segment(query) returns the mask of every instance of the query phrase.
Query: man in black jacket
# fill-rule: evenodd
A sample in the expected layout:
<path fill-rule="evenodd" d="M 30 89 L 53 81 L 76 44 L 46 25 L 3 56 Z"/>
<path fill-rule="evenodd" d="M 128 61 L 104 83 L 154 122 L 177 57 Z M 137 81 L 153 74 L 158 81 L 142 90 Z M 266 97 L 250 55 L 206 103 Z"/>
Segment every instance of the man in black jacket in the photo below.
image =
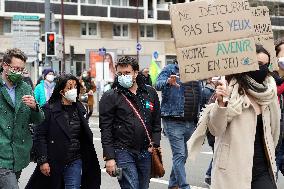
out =
<path fill-rule="evenodd" d="M 109 175 L 116 176 L 118 168 L 122 168 L 122 178 L 118 179 L 121 188 L 142 189 L 146 189 L 149 187 L 151 167 L 151 151 L 150 142 L 147 137 L 146 131 L 137 115 L 131 107 L 127 100 L 133 105 L 142 118 L 145 124 L 154 146 L 159 146 L 161 137 L 160 108 L 160 104 L 158 96 L 155 90 L 151 87 L 144 84 L 142 76 L 138 74 L 139 68 L 138 62 L 134 58 L 128 57 L 123 57 L 118 60 L 116 69 L 117 75 L 116 83 L 113 85 L 116 87 L 106 92 L 102 97 L 99 104 L 99 121 L 102 137 L 102 143 L 104 159 L 106 162 L 106 170 Z"/>

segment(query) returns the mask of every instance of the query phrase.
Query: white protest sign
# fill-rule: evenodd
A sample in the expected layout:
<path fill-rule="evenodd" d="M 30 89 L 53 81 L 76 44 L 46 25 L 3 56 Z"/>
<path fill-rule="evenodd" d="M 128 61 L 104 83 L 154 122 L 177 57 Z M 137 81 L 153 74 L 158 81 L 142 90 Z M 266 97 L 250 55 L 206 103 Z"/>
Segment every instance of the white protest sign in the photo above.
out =
<path fill-rule="evenodd" d="M 251 11 L 253 16 L 254 29 L 256 34 L 255 39 L 255 43 L 260 44 L 269 52 L 270 56 L 270 61 L 272 65 L 273 70 L 277 70 L 279 69 L 278 67 L 275 49 L 274 45 L 274 41 L 272 27 L 270 18 L 269 13 L 269 9 L 265 6 L 259 6 L 257 7 L 251 7 Z"/>
<path fill-rule="evenodd" d="M 253 25 L 251 11 L 248 1 L 238 0 L 229 1 L 225 0 L 216 0 L 214 1 L 198 1 L 187 3 L 171 5 L 170 12 L 173 32 L 176 44 L 177 58 L 179 63 L 181 79 L 183 82 L 207 78 L 220 75 L 225 75 L 244 72 L 258 69 L 256 57 Z"/>

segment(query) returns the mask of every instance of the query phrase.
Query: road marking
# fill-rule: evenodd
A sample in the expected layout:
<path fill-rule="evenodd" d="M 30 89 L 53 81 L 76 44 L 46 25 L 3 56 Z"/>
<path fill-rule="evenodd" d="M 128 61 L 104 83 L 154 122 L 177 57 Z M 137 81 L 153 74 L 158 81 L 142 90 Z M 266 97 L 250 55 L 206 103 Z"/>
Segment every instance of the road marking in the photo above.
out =
<path fill-rule="evenodd" d="M 93 138 L 94 141 L 101 141 L 101 138 Z"/>
<path fill-rule="evenodd" d="M 200 152 L 203 154 L 209 155 L 213 155 L 213 154 L 212 150 L 211 152 Z"/>
<path fill-rule="evenodd" d="M 92 131 L 100 131 L 100 128 L 91 128 Z"/>
<path fill-rule="evenodd" d="M 167 185 L 170 183 L 168 181 L 160 179 L 152 178 L 151 177 L 151 182 L 153 182 L 161 184 Z M 191 186 L 191 189 L 207 189 L 205 188 L 193 186 Z M 106 169 L 101 169 L 101 172 L 106 173 Z"/>
<path fill-rule="evenodd" d="M 169 182 L 165 180 L 153 178 L 151 178 L 151 182 L 154 182 L 167 185 L 169 184 Z"/>

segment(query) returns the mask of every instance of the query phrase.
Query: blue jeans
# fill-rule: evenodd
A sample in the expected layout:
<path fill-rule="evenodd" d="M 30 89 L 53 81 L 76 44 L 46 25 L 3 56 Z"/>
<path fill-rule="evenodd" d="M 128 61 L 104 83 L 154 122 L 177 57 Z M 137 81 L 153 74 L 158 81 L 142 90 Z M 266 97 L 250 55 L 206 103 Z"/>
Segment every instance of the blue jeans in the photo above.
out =
<path fill-rule="evenodd" d="M 206 177 L 207 176 L 211 178 L 211 174 L 212 168 L 213 158 L 212 158 L 209 165 L 208 169 L 206 173 Z"/>
<path fill-rule="evenodd" d="M 11 170 L 2 168 L 0 168 L 0 188 L 3 189 L 19 189 L 18 184 L 18 180 L 20 175 L 19 173 L 21 172 L 16 172 L 16 173 Z"/>
<path fill-rule="evenodd" d="M 65 187 L 65 189 L 80 189 L 81 183 L 81 176 L 82 164 L 82 160 L 80 159 L 78 159 L 67 165 L 64 169 L 64 174 L 63 172 Z"/>
<path fill-rule="evenodd" d="M 277 171 L 276 176 L 278 180 L 278 175 L 279 171 L 283 165 L 284 163 L 284 139 L 282 139 L 282 143 L 281 144 L 276 152 L 276 161 Z M 284 173 L 282 173 L 283 174 L 284 176 Z"/>
<path fill-rule="evenodd" d="M 136 154 L 132 153 L 125 149 L 115 149 L 115 158 L 117 166 L 117 167 L 122 168 L 122 178 L 118 181 L 120 185 L 121 189 L 148 189 L 149 187 L 151 168 L 151 154 L 146 150 L 142 151 L 140 154 Z"/>
<path fill-rule="evenodd" d="M 207 176 L 211 178 L 211 174 L 212 168 L 213 158 L 212 158 L 209 165 L 208 169 L 206 173 L 206 177 Z M 211 147 L 214 154 L 214 144 L 213 147 Z"/>
<path fill-rule="evenodd" d="M 186 180 L 186 176 L 185 165 L 188 155 L 187 142 L 190 138 L 195 129 L 195 123 L 186 121 L 181 121 L 173 120 L 169 118 L 164 118 L 162 119 L 165 131 L 170 143 L 173 156 L 172 160 L 173 162 L 169 183 L 169 188 L 178 186 L 181 189 L 190 189 L 190 187 L 187 181 Z"/>

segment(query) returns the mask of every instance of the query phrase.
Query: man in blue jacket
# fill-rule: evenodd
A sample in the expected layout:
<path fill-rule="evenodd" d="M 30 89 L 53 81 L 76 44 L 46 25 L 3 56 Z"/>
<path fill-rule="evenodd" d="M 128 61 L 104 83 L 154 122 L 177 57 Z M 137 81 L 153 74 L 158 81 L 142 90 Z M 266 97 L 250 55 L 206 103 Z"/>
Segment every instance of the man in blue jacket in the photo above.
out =
<path fill-rule="evenodd" d="M 162 71 L 159 75 L 156 84 L 156 89 L 162 91 L 161 114 L 165 132 L 169 140 L 171 146 L 173 157 L 173 163 L 169 183 L 169 189 L 191 189 L 186 179 L 185 165 L 188 154 L 186 142 L 188 141 L 195 129 L 199 111 L 200 110 L 201 94 L 201 82 L 197 81 L 182 83 L 179 78 L 179 68 L 176 60 L 175 63 L 167 65 Z"/>

